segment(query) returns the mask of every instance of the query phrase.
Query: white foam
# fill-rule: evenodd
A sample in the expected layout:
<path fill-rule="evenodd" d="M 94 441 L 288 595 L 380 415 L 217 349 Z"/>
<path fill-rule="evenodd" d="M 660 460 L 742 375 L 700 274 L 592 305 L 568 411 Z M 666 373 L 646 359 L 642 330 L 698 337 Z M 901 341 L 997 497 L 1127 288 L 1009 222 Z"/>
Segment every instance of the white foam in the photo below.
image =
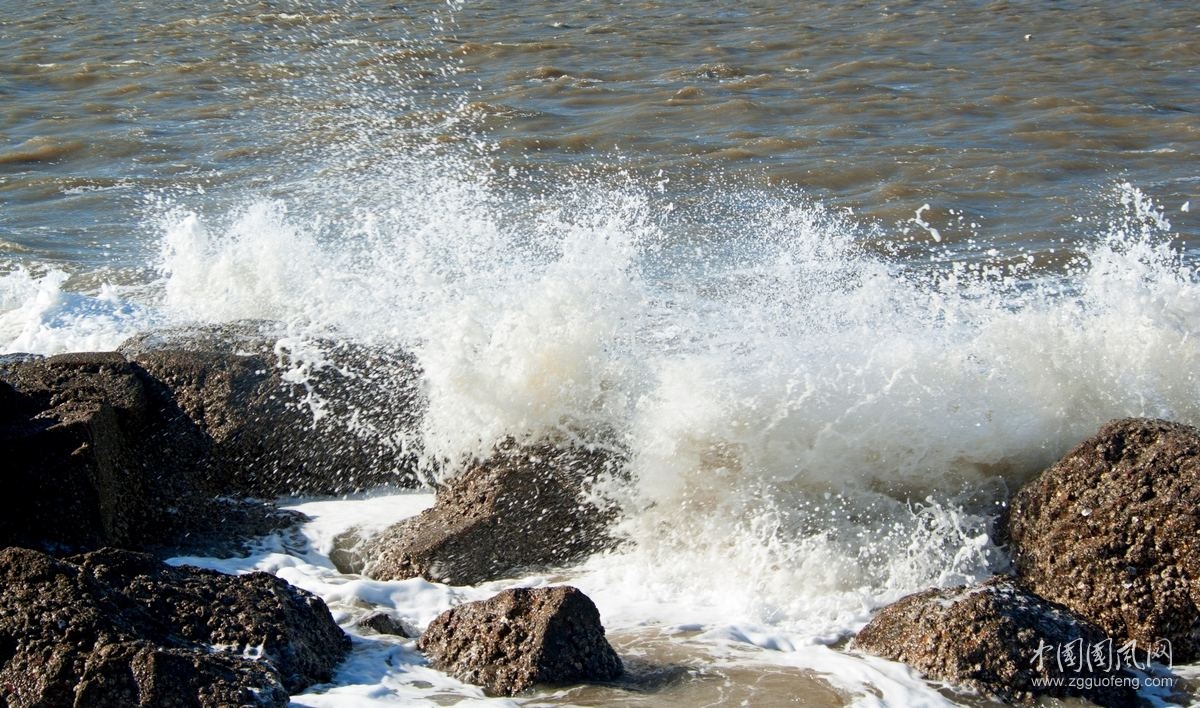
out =
<path fill-rule="evenodd" d="M 363 633 L 355 623 L 371 611 L 385 610 L 421 628 L 446 609 L 465 601 L 483 599 L 506 587 L 548 585 L 548 578 L 536 576 L 494 582 L 478 587 L 451 587 L 418 579 L 385 582 L 337 574 L 326 556 L 332 537 L 352 527 L 377 530 L 429 506 L 433 495 L 407 493 L 346 499 L 299 502 L 288 507 L 311 516 L 299 533 L 264 539 L 249 556 L 236 558 L 177 557 L 167 562 L 208 568 L 234 574 L 256 571 L 271 572 L 301 588 L 319 595 L 353 640 L 351 655 L 339 666 L 331 683 L 315 686 L 291 699 L 295 705 L 339 708 L 345 706 L 446 705 L 516 706 L 525 702 L 485 696 L 482 690 L 429 668 L 412 639 Z M 767 672 L 774 666 L 811 670 L 849 697 L 853 705 L 950 705 L 949 701 L 921 681 L 911 670 L 892 662 L 840 652 L 813 642 L 810 638 L 780 629 L 727 623 L 711 613 L 703 626 L 666 627 L 668 632 L 689 632 L 688 645 L 709 669 L 758 667 Z M 588 591 L 597 602 L 609 635 L 644 632 L 652 616 L 619 589 L 589 584 L 595 574 L 585 570 L 556 578 L 555 583 L 568 582 Z M 252 656 L 254 647 L 214 647 L 216 649 Z M 651 584 L 636 595 L 663 601 Z M 552 702 L 553 691 L 540 693 L 541 699 Z M 632 651 L 640 653 L 638 640 L 633 642 Z"/>
<path fill-rule="evenodd" d="M 126 299 L 128 290 L 104 284 L 93 292 L 79 292 L 65 288 L 70 276 L 62 269 L 20 265 L 0 273 L 0 353 L 21 353 L 53 354 L 69 351 L 110 351 L 127 338 L 154 324 L 153 315 Z"/>
<path fill-rule="evenodd" d="M 651 575 L 664 601 L 826 637 L 851 630 L 879 603 L 927 585 L 969 581 L 1005 562 L 987 536 L 1004 494 L 1110 418 L 1139 414 L 1200 422 L 1200 343 L 1191 334 L 1200 311 L 1196 274 L 1170 248 L 1170 224 L 1156 206 L 1128 184 L 1114 191 L 1115 211 L 1096 233 L 1096 244 L 1066 271 L 1043 274 L 982 255 L 929 268 L 887 258 L 862 247 L 880 233 L 797 195 L 718 190 L 683 212 L 653 185 L 603 188 L 586 180 L 521 198 L 452 162 L 405 160 L 368 180 L 380 200 L 330 224 L 322 219 L 335 205 L 256 201 L 225 216 L 163 208 L 160 301 L 144 304 L 171 321 L 273 318 L 288 324 L 287 349 L 303 353 L 306 333 L 411 349 L 420 359 L 428 405 L 420 447 L 431 460 L 454 462 L 486 453 L 498 440 L 552 437 L 625 449 L 631 482 L 608 490 L 624 507 L 621 530 L 634 542 L 596 571 L 617 588 Z M 4 281 L 22 292 L 11 317 L 23 327 L 61 309 L 63 275 L 34 278 L 19 271 Z M 310 361 L 302 355 L 289 375 L 303 379 Z M 83 318 L 106 334 L 117 328 L 103 318 Z M 37 345 L 37 328 L 9 338 Z"/>
<path fill-rule="evenodd" d="M 1113 213 L 1097 221 L 1092 245 L 1065 269 L 1039 273 L 1026 258 L 932 250 L 933 264 L 884 256 L 865 246 L 882 232 L 796 195 L 717 190 L 683 210 L 652 185 L 501 185 L 455 162 L 403 161 L 367 180 L 374 199 L 339 210 L 335 190 L 316 202 L 254 201 L 228 214 L 207 214 L 178 205 L 162 210 L 161 280 L 133 305 L 97 310 L 70 300 L 62 273 L 9 272 L 0 323 L 6 349 L 96 348 L 133 323 L 270 318 L 286 323 L 288 350 L 303 352 L 305 337 L 316 334 L 408 349 L 420 358 L 428 404 L 420 448 L 446 473 L 505 438 L 552 438 L 621 449 L 628 454 L 627 475 L 604 490 L 621 504 L 622 550 L 590 560 L 574 577 L 618 627 L 691 626 L 785 653 L 844 637 L 866 622 L 874 608 L 907 592 L 984 577 L 1006 562 L 988 533 L 1006 493 L 1112 417 L 1143 415 L 1200 423 L 1200 342 L 1192 333 L 1200 319 L 1200 287 L 1194 266 L 1173 249 L 1170 221 L 1133 186 L 1116 188 Z M 327 598 L 343 619 L 361 602 L 393 608 L 423 621 L 452 603 L 486 589 L 448 589 L 417 581 L 395 585 L 338 576 L 320 559 L 279 551 L 255 563 Z M 304 357 L 288 376 L 304 378 Z"/>

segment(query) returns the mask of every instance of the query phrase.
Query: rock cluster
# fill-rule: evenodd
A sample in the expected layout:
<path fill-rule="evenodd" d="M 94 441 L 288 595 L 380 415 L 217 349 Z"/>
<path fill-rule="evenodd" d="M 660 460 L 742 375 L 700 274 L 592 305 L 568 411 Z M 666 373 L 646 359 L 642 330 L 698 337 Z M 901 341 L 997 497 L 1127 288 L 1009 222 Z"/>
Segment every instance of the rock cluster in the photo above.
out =
<path fill-rule="evenodd" d="M 1026 703 L 1041 695 L 1080 695 L 1102 705 L 1125 705 L 1131 701 L 1129 668 L 1139 671 L 1200 657 L 1200 477 L 1200 430 L 1161 420 L 1127 419 L 1110 422 L 1023 488 L 1013 498 L 1004 530 L 1012 551 L 1016 577 L 996 579 L 974 587 L 927 591 L 909 596 L 882 610 L 854 641 L 856 648 L 910 664 L 931 678 L 963 686 L 1006 701 Z M 1055 676 L 1076 680 L 1038 685 L 1036 680 Z"/>
<path fill-rule="evenodd" d="M 1124 677 L 1112 661 L 1108 669 L 1086 663 L 1062 665 L 1059 649 L 1074 646 L 1084 650 L 1103 645 L 1105 638 L 1101 630 L 1064 609 L 1027 591 L 1008 578 L 996 578 L 976 586 L 929 590 L 908 596 L 882 610 L 853 640 L 857 649 L 909 664 L 930 678 L 945 681 L 1010 702 L 1031 703 L 1038 695 L 1082 696 L 1100 705 L 1128 705 L 1134 695 L 1118 678 Z"/>
<path fill-rule="evenodd" d="M 170 567 L 145 554 L 108 549 L 59 560 L 31 549 L 0 549 L 0 687 L 6 705 L 123 706 L 195 705 L 204 706 L 250 705 L 285 706 L 289 693 L 330 678 L 332 670 L 349 649 L 349 642 L 320 599 L 263 572 L 235 577 L 196 568 Z"/>
<path fill-rule="evenodd" d="M 233 577 L 199 569 L 175 568 L 128 549 L 212 554 L 233 550 L 240 540 L 284 527 L 298 519 L 254 498 L 293 494 L 339 493 L 373 486 L 416 482 L 415 454 L 402 443 L 422 415 L 418 373 L 411 356 L 312 341 L 300 352 L 255 323 L 240 325 L 159 332 L 135 338 L 115 352 L 0 358 L 0 479 L 8 484 L 0 522 L 0 706 L 287 705 L 289 693 L 328 679 L 350 644 L 320 600 L 264 573 Z M 441 488 L 434 508 L 375 537 L 346 544 L 333 558 L 384 579 L 415 577 L 465 584 L 568 563 L 610 545 L 611 509 L 589 497 L 589 487 L 619 462 L 602 452 L 508 445 Z M 590 600 L 573 588 L 507 591 L 491 601 L 460 606 L 438 618 L 419 641 L 436 663 L 505 695 L 538 683 L 610 680 L 622 672 Z M 392 614 L 376 613 L 359 624 L 370 631 L 413 637 L 417 629 Z"/>
<path fill-rule="evenodd" d="M 587 494 L 588 486 L 610 473 L 617 461 L 607 453 L 577 449 L 507 446 L 486 460 L 478 461 L 438 491 L 435 506 L 366 540 L 353 530 L 342 537 L 331 557 L 343 572 L 364 572 L 373 578 L 390 580 L 417 577 L 457 585 L 476 584 L 539 568 L 561 566 L 613 545 L 609 530 L 614 510 Z M 536 684 L 559 684 L 616 680 L 623 672 L 621 661 L 606 640 L 599 614 L 591 600 L 574 587 L 510 589 L 486 601 L 462 604 L 437 617 L 421 635 L 418 646 L 438 668 L 497 695 L 514 695 Z M 386 616 L 373 615 L 362 622 L 380 633 L 409 634 L 408 628 Z"/>
<path fill-rule="evenodd" d="M 409 356 L 323 342 L 301 351 L 251 325 L 161 332 L 129 340 L 119 352 L 0 358 L 0 479 L 8 485 L 0 515 L 0 705 L 286 705 L 288 693 L 327 679 L 349 644 L 320 600 L 264 573 L 239 577 L 169 566 L 130 550 L 213 552 L 296 520 L 254 497 L 339 492 L 416 480 L 413 450 L 399 441 L 417 428 L 422 408 L 417 367 Z M 1111 422 L 1018 492 L 1001 529 L 1010 545 L 1015 574 L 965 588 L 926 590 L 884 608 L 855 639 L 854 648 L 911 664 L 927 676 L 1009 702 L 1028 703 L 1043 695 L 1080 696 L 1105 706 L 1134 701 L 1126 668 L 1200 659 L 1200 430 L 1166 421 L 1136 419 Z M 341 570 L 386 580 L 413 578 L 464 585 L 571 563 L 616 544 L 609 532 L 614 513 L 593 487 L 618 469 L 622 460 L 598 450 L 507 444 L 439 488 L 435 506 L 371 538 L 352 530 L 330 556 Z M 495 694 L 510 695 L 535 685 L 614 680 L 623 672 L 590 600 L 573 587 L 508 590 L 485 602 L 463 604 L 436 618 L 418 641 L 434 665 Z M 378 633 L 414 636 L 417 630 L 397 617 L 377 612 L 359 625 Z"/>
<path fill-rule="evenodd" d="M 223 539 L 260 535 L 295 519 L 249 499 L 290 494 L 339 493 L 387 483 L 415 483 L 412 455 L 396 447 L 395 432 L 413 426 L 420 409 L 415 366 L 409 357 L 332 344 L 326 354 L 340 364 L 313 367 L 303 383 L 287 380 L 282 353 L 265 338 L 233 328 L 149 334 L 124 346 L 123 351 L 20 359 L 0 364 L 0 441 L 7 459 L 0 476 L 10 489 L 0 513 L 0 545 L 21 545 L 63 552 L 80 551 L 109 545 L 138 549 L 210 550 Z M 328 422 L 316 421 L 314 409 L 328 412 Z M 354 430 L 333 421 L 356 421 Z"/>
<path fill-rule="evenodd" d="M 317 494 L 415 482 L 412 454 L 397 442 L 420 416 L 419 380 L 412 357 L 323 342 L 300 353 L 256 322 L 243 325 L 159 332 L 133 339 L 116 352 L 0 357 L 0 475 L 7 492 L 0 504 L 0 673 L 0 705 L 158 706 L 163 705 L 287 705 L 289 693 L 326 679 L 348 649 L 348 641 L 320 600 L 264 573 L 233 577 L 202 570 L 173 568 L 125 549 L 213 554 L 235 551 L 243 540 L 285 527 L 301 518 L 255 498 L 298 493 Z"/>
<path fill-rule="evenodd" d="M 493 695 L 513 695 L 536 684 L 557 684 L 616 680 L 623 672 L 622 662 L 608 642 L 595 605 L 580 590 L 567 586 L 544 588 L 519 588 L 507 590 L 485 601 L 462 604 L 438 616 L 420 637 L 418 647 L 430 657 L 434 666 L 462 680 L 482 686 Z"/>

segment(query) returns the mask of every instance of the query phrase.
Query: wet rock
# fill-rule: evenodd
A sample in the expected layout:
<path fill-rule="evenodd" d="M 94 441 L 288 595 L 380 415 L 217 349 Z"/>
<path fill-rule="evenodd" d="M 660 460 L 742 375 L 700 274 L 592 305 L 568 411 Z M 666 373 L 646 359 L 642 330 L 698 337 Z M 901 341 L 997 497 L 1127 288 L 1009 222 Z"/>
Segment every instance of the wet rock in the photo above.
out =
<path fill-rule="evenodd" d="M 88 656 L 74 694 L 74 706 L 93 708 L 124 708 L 130 706 L 153 708 L 164 706 L 284 706 L 289 704 L 288 693 L 270 667 L 254 660 L 197 649 L 162 648 L 146 642 L 135 641 L 102 645 Z"/>
<path fill-rule="evenodd" d="M 368 629 L 377 633 L 416 639 L 420 634 L 419 630 L 409 622 L 388 612 L 376 611 L 364 617 L 357 622 L 357 627 Z"/>
<path fill-rule="evenodd" d="M 616 680 L 623 672 L 621 660 L 606 640 L 597 609 L 588 597 L 572 586 L 545 588 L 519 588 L 507 590 L 485 601 L 466 603 L 439 615 L 424 632 L 418 642 L 418 648 L 429 656 L 434 666 L 464 681 L 482 686 L 491 694 L 512 695 L 536 684 L 562 684 Z"/>
<path fill-rule="evenodd" d="M 125 342 L 119 349 L 165 387 L 172 403 L 211 440 L 210 467 L 226 489 L 266 498 L 291 494 L 339 494 L 387 484 L 415 486 L 415 454 L 406 446 L 405 435 L 411 439 L 420 417 L 419 373 L 414 358 L 404 353 L 338 343 L 288 338 L 271 323 L 247 322 L 242 324 L 176 329 L 148 333 Z"/>
<path fill-rule="evenodd" d="M 0 473 L 8 492 L 0 506 L 0 545 L 19 545 L 67 553 L 109 545 L 154 551 L 227 553 L 238 549 L 235 539 L 259 535 L 288 525 L 298 517 L 245 498 L 297 494 L 338 493 L 381 484 L 414 484 L 414 454 L 404 444 L 404 432 L 413 430 L 419 417 L 418 375 L 411 357 L 341 344 L 284 340 L 262 323 L 151 333 L 125 343 L 124 352 L 72 354 L 47 358 L 7 357 L 0 363 L 0 450 L 7 460 Z"/>
<path fill-rule="evenodd" d="M 1130 705 L 1135 693 L 1127 687 L 1129 678 L 1118 669 L 1118 648 L 1100 629 L 1079 618 L 1065 608 L 1045 600 L 1016 585 L 1011 579 L 1000 577 L 975 586 L 930 590 L 910 595 L 884 608 L 853 640 L 853 648 L 911 665 L 931 680 L 943 681 L 1011 703 L 1030 703 L 1040 696 L 1082 696 L 1100 705 Z M 1087 656 L 1094 649 L 1109 663 L 1088 663 Z M 1060 686 L 1037 685 L 1042 679 L 1063 679 Z"/>
<path fill-rule="evenodd" d="M 587 485 L 607 473 L 617 461 L 601 452 L 543 446 L 535 448 L 510 448 L 468 468 L 438 492 L 434 506 L 395 525 L 355 549 L 346 550 L 346 565 L 353 568 L 356 555 L 364 561 L 366 575 L 387 581 L 421 576 L 431 581 L 467 585 L 510 576 L 520 571 L 565 565 L 614 544 L 607 531 L 614 515 L 613 509 L 586 497 Z"/>
<path fill-rule="evenodd" d="M 195 568 L 166 566 L 147 555 L 111 549 L 60 560 L 33 550 L 10 548 L 0 551 L 0 686 L 9 705 L 147 705 L 287 705 L 287 693 L 330 678 L 332 670 L 349 649 L 349 640 L 334 623 L 322 600 L 265 573 L 231 576 Z"/>
<path fill-rule="evenodd" d="M 1175 662 L 1200 658 L 1200 431 L 1188 426 L 1158 420 L 1128 419 L 1111 422 L 1014 495 L 1007 526 L 1018 577 L 1040 596 L 1065 605 L 1115 638 L 1135 640 L 1145 650 L 1168 640 Z"/>
<path fill-rule="evenodd" d="M 339 572 L 345 574 L 361 574 L 364 570 L 366 561 L 363 555 L 363 548 L 371 537 L 358 527 L 352 527 L 334 537 L 332 546 L 328 556 L 330 561 Z"/>
<path fill-rule="evenodd" d="M 287 690 L 296 691 L 313 683 L 329 680 L 331 668 L 341 661 L 349 646 L 349 639 L 331 618 L 323 600 L 265 572 L 232 576 L 209 570 L 165 565 L 148 555 L 108 549 L 69 558 L 100 582 L 138 603 L 152 615 L 168 620 L 172 632 L 195 642 L 239 652 L 252 652 L 275 665 Z"/>
<path fill-rule="evenodd" d="M 17 545 L 66 552 L 114 545 L 132 548 L 212 548 L 228 537 L 260 534 L 290 523 L 295 515 L 281 514 L 264 505 L 217 497 L 221 491 L 204 471 L 210 444 L 206 436 L 184 417 L 146 372 L 117 353 L 83 353 L 12 362 L 0 366 L 0 447 L 6 460 L 0 475 L 7 489 L 0 505 L 0 545 Z"/>

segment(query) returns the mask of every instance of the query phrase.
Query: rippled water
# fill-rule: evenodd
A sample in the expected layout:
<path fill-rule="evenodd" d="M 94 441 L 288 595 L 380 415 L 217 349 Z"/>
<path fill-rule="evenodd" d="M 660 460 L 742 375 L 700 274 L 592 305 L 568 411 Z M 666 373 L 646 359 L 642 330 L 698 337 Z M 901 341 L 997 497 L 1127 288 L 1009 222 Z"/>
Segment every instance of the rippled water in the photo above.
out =
<path fill-rule="evenodd" d="M 1110 417 L 1147 414 L 1200 424 L 1200 286 L 1196 211 L 1200 209 L 1200 8 L 1185 2 L 732 3 L 242 2 L 117 2 L 0 3 L 0 352 L 109 348 L 146 327 L 253 319 L 280 321 L 305 367 L 324 364 L 309 335 L 410 350 L 421 362 L 429 412 L 415 445 L 428 459 L 461 461 L 506 438 L 568 440 L 620 448 L 628 457 L 627 479 L 608 490 L 621 505 L 626 547 L 558 575 L 593 595 L 625 654 L 702 667 L 667 693 L 639 694 L 635 700 L 910 704 L 948 700 L 898 667 L 843 652 L 840 644 L 885 603 L 911 591 L 981 578 L 1006 564 L 990 533 L 1006 494 Z M 283 548 L 229 568 L 267 568 L 324 595 L 346 621 L 373 605 L 422 617 L 482 590 L 368 582 L 336 575 L 319 553 Z M 412 649 L 361 642 L 339 685 L 304 697 L 307 706 L 470 698 L 472 690 L 426 670 Z M 625 690 L 603 687 L 537 694 L 532 703 L 602 704 Z"/>
<path fill-rule="evenodd" d="M 141 265 L 145 238 L 143 202 L 147 194 L 205 189 L 211 196 L 199 203 L 235 202 L 250 193 L 289 194 L 295 181 L 314 181 L 317 169 L 361 170 L 400 151 L 472 143 L 473 168 L 532 173 L 551 183 L 587 174 L 659 175 L 681 201 L 718 183 L 795 188 L 884 224 L 886 240 L 926 202 L 926 220 L 950 241 L 977 236 L 1007 251 L 1023 248 L 1041 253 L 1088 236 L 1075 222 L 1101 208 L 1113 182 L 1132 182 L 1172 212 L 1197 199 L 1200 181 L 1194 160 L 1200 140 L 1200 13 L 1192 3 L 763 3 L 414 3 L 234 2 L 216 6 L 124 0 L 104 5 L 74 2 L 6 3 L 0 27 L 0 139 L 0 239 L 17 259 L 46 259 L 86 265 Z M 1176 213 L 1173 224 L 1182 238 L 1195 237 L 1195 220 Z"/>

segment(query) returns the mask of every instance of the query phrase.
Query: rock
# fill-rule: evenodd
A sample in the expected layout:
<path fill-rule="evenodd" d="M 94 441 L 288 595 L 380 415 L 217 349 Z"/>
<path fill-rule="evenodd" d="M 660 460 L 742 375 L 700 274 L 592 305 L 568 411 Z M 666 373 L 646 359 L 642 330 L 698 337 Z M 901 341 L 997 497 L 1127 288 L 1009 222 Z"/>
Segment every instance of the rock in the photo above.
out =
<path fill-rule="evenodd" d="M 4 424 L 17 419 L 21 417 L 22 409 L 22 398 L 10 384 L 0 379 L 0 425 Z"/>
<path fill-rule="evenodd" d="M 513 695 L 535 684 L 561 684 L 616 680 L 623 672 L 621 660 L 606 640 L 597 609 L 588 597 L 572 586 L 545 588 L 519 588 L 507 590 L 485 601 L 465 603 L 443 613 L 433 620 L 418 641 L 418 648 L 429 656 L 434 666 L 464 681 L 479 685 L 492 694 Z"/>
<path fill-rule="evenodd" d="M 173 633 L 207 646 L 218 646 L 234 652 L 253 652 L 275 665 L 287 690 L 296 691 L 308 685 L 330 679 L 330 669 L 342 659 L 349 647 L 349 639 L 333 621 L 322 599 L 269 574 L 261 572 L 232 576 L 209 570 L 165 565 L 148 555 L 109 549 L 69 558 L 102 583 L 143 606 L 151 615 L 169 620 Z"/>
<path fill-rule="evenodd" d="M 234 705 L 287 705 L 287 693 L 330 678 L 332 670 L 349 649 L 349 640 L 333 621 L 322 600 L 263 572 L 235 577 L 196 568 L 167 566 L 144 554 L 109 549 L 61 560 L 25 548 L 0 549 L 0 682 L 7 705 L 146 706 L 171 705 L 217 706 Z"/>
<path fill-rule="evenodd" d="M 1008 702 L 1030 703 L 1040 696 L 1082 696 L 1100 705 L 1130 705 L 1134 698 L 1134 690 L 1121 686 L 1130 678 L 1118 670 L 1115 653 L 1119 649 L 1100 629 L 1076 617 L 1066 608 L 1049 602 L 1017 586 L 1011 579 L 1000 577 L 975 586 L 930 590 L 910 595 L 884 608 L 853 640 L 852 648 L 909 664 L 933 681 L 943 681 Z M 1098 647 L 1109 662 L 1107 671 L 1097 665 L 1071 664 L 1066 655 L 1072 648 L 1086 652 Z M 1034 681 L 1063 678 L 1062 686 L 1038 686 Z"/>
<path fill-rule="evenodd" d="M 363 556 L 363 548 L 370 538 L 361 528 L 353 527 L 335 536 L 328 557 L 333 566 L 342 574 L 362 574 L 366 562 Z"/>
<path fill-rule="evenodd" d="M 417 638 L 421 633 L 410 623 L 401 618 L 384 611 L 375 611 L 364 617 L 357 622 L 357 627 L 368 629 L 377 633 L 398 636 L 406 638 Z"/>
<path fill-rule="evenodd" d="M 1014 495 L 1007 526 L 1016 569 L 1020 580 L 1041 596 L 1067 606 L 1115 638 L 1135 640 L 1144 650 L 1169 640 L 1175 662 L 1190 661 L 1200 656 L 1200 430 L 1160 420 L 1129 419 L 1111 422 Z"/>
<path fill-rule="evenodd" d="M 223 478 L 223 486 L 238 493 L 266 497 L 296 494 L 340 494 L 388 484 L 412 486 L 418 481 L 412 444 L 421 413 L 420 376 L 414 359 L 407 354 L 326 341 L 288 340 L 270 323 L 253 323 L 177 329 L 148 333 L 123 343 L 120 349 L 168 390 L 172 404 L 210 438 L 213 474 Z"/>
<path fill-rule="evenodd" d="M 387 529 L 353 551 L 345 550 L 347 568 L 355 567 L 354 554 L 365 560 L 363 572 L 374 579 L 395 580 L 420 576 L 432 581 L 466 586 L 513 575 L 519 571 L 565 565 L 614 544 L 607 531 L 615 512 L 586 498 L 585 487 L 607 472 L 617 461 L 603 453 L 574 449 L 562 450 L 543 445 L 536 448 L 509 448 L 473 465 L 438 492 L 434 506 Z"/>
<path fill-rule="evenodd" d="M 47 358 L 7 357 L 0 362 L 0 447 L 7 461 L 0 475 L 9 492 L 0 504 L 0 545 L 18 545 L 68 553 L 108 546 L 168 552 L 228 553 L 239 549 L 230 539 L 260 535 L 290 524 L 298 517 L 244 498 L 337 493 L 386 484 L 415 483 L 415 453 L 404 444 L 420 416 L 419 375 L 410 356 L 327 342 L 292 343 L 289 349 L 262 324 L 153 332 L 125 343 L 123 353 L 70 354 Z"/>
<path fill-rule="evenodd" d="M 174 548 L 211 549 L 230 535 L 259 535 L 292 522 L 296 515 L 283 514 L 263 505 L 222 498 L 203 468 L 210 444 L 206 436 L 178 411 L 141 368 L 115 353 L 91 353 L 12 362 L 0 366 L 0 446 L 6 461 L 0 476 L 7 489 L 0 513 L 0 545 L 19 545 L 68 553 L 108 545 L 149 549 Z"/>
<path fill-rule="evenodd" d="M 124 708 L 131 705 L 152 708 L 163 706 L 285 706 L 289 704 L 288 693 L 269 666 L 252 660 L 198 649 L 169 649 L 155 646 L 147 642 L 136 641 L 102 645 L 88 657 L 74 694 L 74 705 L 89 708 Z"/>

